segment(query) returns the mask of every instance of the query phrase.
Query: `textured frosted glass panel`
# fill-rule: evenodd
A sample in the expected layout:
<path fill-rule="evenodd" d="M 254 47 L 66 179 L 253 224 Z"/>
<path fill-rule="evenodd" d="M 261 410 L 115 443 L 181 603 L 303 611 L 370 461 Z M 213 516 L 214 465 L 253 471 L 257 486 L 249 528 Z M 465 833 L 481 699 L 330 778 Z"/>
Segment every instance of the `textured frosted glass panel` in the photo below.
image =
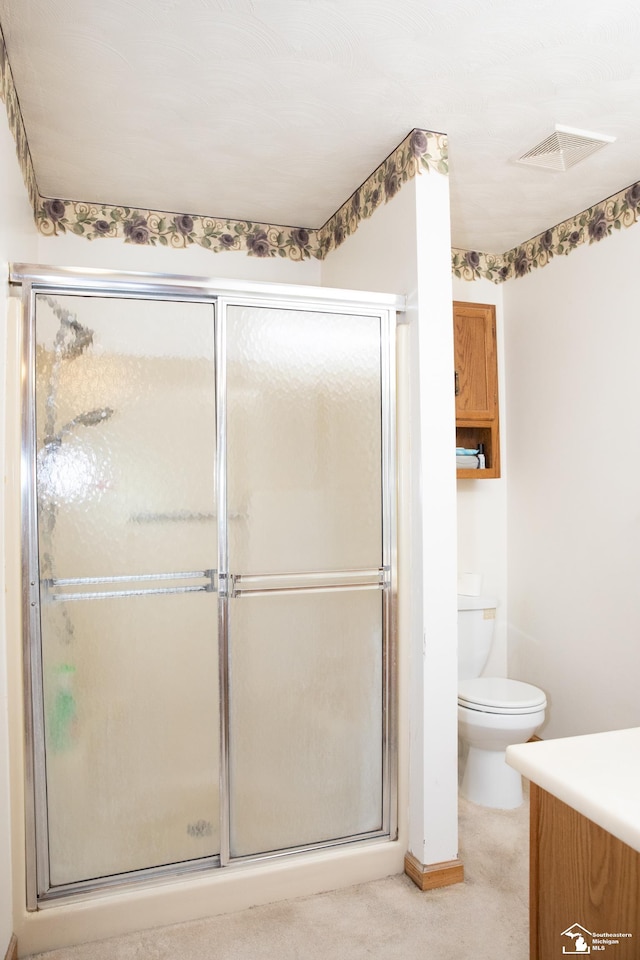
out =
<path fill-rule="evenodd" d="M 380 327 L 378 318 L 232 306 L 228 312 L 227 351 L 227 405 L 229 544 L 231 570 L 242 574 L 375 567 L 381 565 L 381 440 Z"/>
<path fill-rule="evenodd" d="M 382 665 L 381 594 L 376 591 L 354 592 L 245 598 L 231 601 L 230 628 L 230 728 L 231 854 L 239 856 L 329 840 L 382 829 Z"/>
<path fill-rule="evenodd" d="M 207 304 L 65 296 L 38 296 L 36 313 L 36 389 L 38 454 L 37 459 L 41 574 L 43 578 L 134 574 L 215 568 L 216 548 L 214 469 L 215 439 L 215 408 L 213 307 Z"/>
<path fill-rule="evenodd" d="M 215 593 L 188 594 L 43 604 L 43 664 L 51 875 L 53 885 L 218 854 L 218 709 Z M 73 616 L 73 637 L 69 635 L 64 615 Z"/>
<path fill-rule="evenodd" d="M 113 578 L 200 571 L 216 567 L 214 318 L 212 305 L 148 300 L 38 295 L 36 306 L 36 387 L 37 475 L 43 675 L 47 791 L 51 883 L 56 885 L 211 855 L 218 853 L 218 723 L 217 611 L 215 593 L 199 593 L 54 602 L 46 581 L 54 581 L 53 592 L 94 592 L 181 587 L 189 581 L 131 581 L 55 587 L 59 579 Z"/>

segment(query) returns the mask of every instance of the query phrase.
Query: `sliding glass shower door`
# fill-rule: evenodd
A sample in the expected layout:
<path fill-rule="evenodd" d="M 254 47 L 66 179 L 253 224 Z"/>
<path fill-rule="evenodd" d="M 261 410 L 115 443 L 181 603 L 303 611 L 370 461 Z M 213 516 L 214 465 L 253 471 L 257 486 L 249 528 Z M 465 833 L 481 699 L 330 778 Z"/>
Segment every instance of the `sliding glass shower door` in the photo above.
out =
<path fill-rule="evenodd" d="M 224 336 L 226 361 L 227 537 L 221 540 L 221 569 L 229 563 L 229 723 L 230 857 L 240 857 L 382 831 L 383 578 L 381 329 L 380 318 L 230 305 L 226 312 Z"/>
<path fill-rule="evenodd" d="M 46 793 L 46 829 L 49 882 L 53 887 L 219 854 L 218 781 L 217 611 L 214 570 L 217 560 L 215 469 L 214 305 L 129 299 L 39 295 L 36 300 L 35 353 L 35 402 L 43 742 L 41 791 Z"/>
<path fill-rule="evenodd" d="M 390 314 L 300 302 L 140 294 L 130 282 L 126 290 L 70 291 L 50 284 L 25 295 L 30 315 L 25 334 L 25 598 L 37 899 L 45 900 L 162 874 L 224 867 L 230 863 L 391 834 L 393 822 L 393 479 L 392 352 Z"/>

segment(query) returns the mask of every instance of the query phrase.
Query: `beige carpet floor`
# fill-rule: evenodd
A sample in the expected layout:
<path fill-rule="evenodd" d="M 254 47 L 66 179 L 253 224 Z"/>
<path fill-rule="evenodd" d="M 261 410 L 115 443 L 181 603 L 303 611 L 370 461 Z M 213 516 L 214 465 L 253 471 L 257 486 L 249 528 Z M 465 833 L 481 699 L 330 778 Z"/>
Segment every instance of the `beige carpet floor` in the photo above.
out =
<path fill-rule="evenodd" d="M 463 960 L 528 960 L 528 802 L 515 811 L 494 811 L 460 800 L 460 854 L 465 866 L 465 883 L 424 893 L 404 876 L 395 876 L 334 892 L 259 907 L 207 920 L 180 924 L 67 949 L 60 949 L 34 955 L 39 960 Z"/>

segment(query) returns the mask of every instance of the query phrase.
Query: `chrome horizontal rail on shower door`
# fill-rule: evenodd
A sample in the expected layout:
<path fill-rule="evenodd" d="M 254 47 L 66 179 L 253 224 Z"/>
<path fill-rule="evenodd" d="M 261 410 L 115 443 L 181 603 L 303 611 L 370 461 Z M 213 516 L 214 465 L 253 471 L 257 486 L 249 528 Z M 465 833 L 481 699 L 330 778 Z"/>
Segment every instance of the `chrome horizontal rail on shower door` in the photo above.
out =
<path fill-rule="evenodd" d="M 55 578 L 50 581 L 51 585 L 60 586 L 90 584 L 168 580 L 181 579 L 193 579 L 204 578 L 211 579 L 217 573 L 213 568 L 208 570 L 134 575 L 126 575 L 80 578 Z"/>
<path fill-rule="evenodd" d="M 135 596 L 176 594 L 202 592 L 216 592 L 217 588 L 216 582 L 217 572 L 214 568 L 200 571 L 187 571 L 172 573 L 75 578 L 50 578 L 41 581 L 42 601 L 63 602 L 82 600 L 109 599 Z M 58 590 L 62 587 L 73 586 L 94 586 L 100 584 L 130 584 L 144 582 L 156 582 L 180 580 L 197 580 L 204 579 L 206 583 L 160 587 L 136 587 L 119 590 L 83 591 L 66 593 Z"/>
<path fill-rule="evenodd" d="M 168 588 L 137 589 L 125 591 L 109 591 L 88 593 L 55 594 L 51 595 L 50 599 L 55 602 L 62 602 L 84 600 L 91 600 L 121 598 L 134 596 L 179 594 L 201 592 L 212 592 L 212 587 L 205 585 Z"/>
<path fill-rule="evenodd" d="M 229 579 L 229 597 L 234 598 L 274 594 L 303 593 L 318 593 L 350 590 L 383 589 L 388 575 L 384 567 L 371 569 L 309 573 L 305 572 L 301 573 L 258 575 L 230 574 Z"/>

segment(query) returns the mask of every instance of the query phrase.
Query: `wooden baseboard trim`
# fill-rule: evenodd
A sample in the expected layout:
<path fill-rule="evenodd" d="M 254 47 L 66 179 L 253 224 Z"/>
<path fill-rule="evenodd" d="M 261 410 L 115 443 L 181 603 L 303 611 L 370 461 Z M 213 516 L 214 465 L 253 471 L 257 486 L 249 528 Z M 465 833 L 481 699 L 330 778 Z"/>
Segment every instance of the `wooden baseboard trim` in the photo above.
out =
<path fill-rule="evenodd" d="M 464 869 L 462 861 L 458 859 L 441 863 L 422 865 L 412 854 L 406 853 L 404 862 L 405 872 L 410 879 L 423 891 L 463 882 L 464 878 Z"/>
<path fill-rule="evenodd" d="M 10 941 L 5 956 L 5 960 L 18 960 L 18 944 L 17 937 L 13 934 Z"/>

